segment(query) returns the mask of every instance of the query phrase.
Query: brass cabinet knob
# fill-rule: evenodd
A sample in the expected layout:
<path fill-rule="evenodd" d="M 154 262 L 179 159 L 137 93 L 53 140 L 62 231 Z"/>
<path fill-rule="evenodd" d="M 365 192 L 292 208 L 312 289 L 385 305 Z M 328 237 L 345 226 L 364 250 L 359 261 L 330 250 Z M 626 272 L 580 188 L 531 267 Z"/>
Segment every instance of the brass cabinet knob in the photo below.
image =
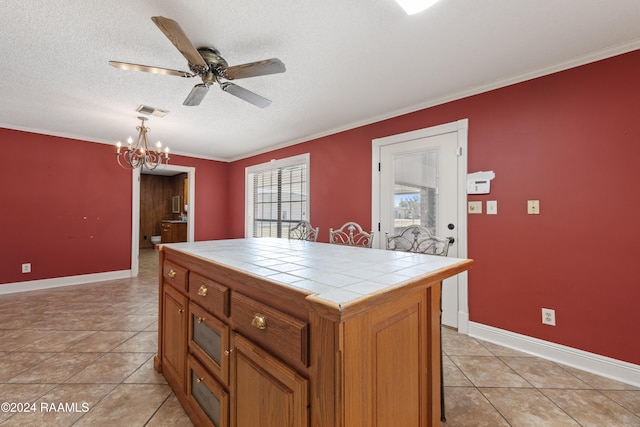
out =
<path fill-rule="evenodd" d="M 206 320 L 206 318 L 198 317 L 197 319 L 197 323 L 199 324 Z"/>
<path fill-rule="evenodd" d="M 224 350 L 224 354 L 225 356 L 229 356 L 232 352 L 234 350 L 230 349 L 232 350 Z"/>
<path fill-rule="evenodd" d="M 267 327 L 267 322 L 265 316 L 261 314 L 257 313 L 256 313 L 251 323 L 251 326 L 261 330 L 265 330 Z"/>
<path fill-rule="evenodd" d="M 184 309 L 180 309 L 179 308 L 178 313 L 182 314 L 184 311 Z"/>
<path fill-rule="evenodd" d="M 174 270 L 172 269 L 168 272 L 168 276 L 171 278 L 174 278 L 177 274 L 178 273 Z"/>
<path fill-rule="evenodd" d="M 196 381 L 197 383 L 201 383 L 204 379 L 204 377 L 200 378 L 197 378 Z"/>
<path fill-rule="evenodd" d="M 206 286 L 203 285 L 202 284 L 198 290 L 198 295 L 202 296 L 206 296 L 208 292 L 208 290 Z"/>

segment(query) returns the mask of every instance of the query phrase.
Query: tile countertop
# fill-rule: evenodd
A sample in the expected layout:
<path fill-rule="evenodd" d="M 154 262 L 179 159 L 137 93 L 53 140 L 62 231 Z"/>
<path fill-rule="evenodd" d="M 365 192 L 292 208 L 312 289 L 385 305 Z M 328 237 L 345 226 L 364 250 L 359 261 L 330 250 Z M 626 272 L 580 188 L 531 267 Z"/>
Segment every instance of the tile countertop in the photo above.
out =
<path fill-rule="evenodd" d="M 443 270 L 452 269 L 445 277 L 454 275 L 469 268 L 472 260 L 348 246 L 304 241 L 272 238 L 250 238 L 167 244 L 166 246 L 175 250 L 235 269 L 244 273 L 262 278 L 305 294 L 307 298 L 339 310 L 364 299 L 425 277 L 441 274 Z"/>

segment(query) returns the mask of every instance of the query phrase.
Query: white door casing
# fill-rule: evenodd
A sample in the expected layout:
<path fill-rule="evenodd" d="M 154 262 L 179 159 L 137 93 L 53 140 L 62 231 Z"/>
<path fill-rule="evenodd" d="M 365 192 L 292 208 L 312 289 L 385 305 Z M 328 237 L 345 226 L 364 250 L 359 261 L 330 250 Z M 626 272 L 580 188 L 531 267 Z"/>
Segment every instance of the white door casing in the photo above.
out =
<path fill-rule="evenodd" d="M 442 237 L 455 237 L 455 243 L 449 248 L 449 256 L 463 258 L 467 257 L 466 175 L 467 171 L 467 139 L 468 119 L 463 119 L 456 122 L 373 140 L 372 151 L 372 229 L 377 230 L 374 247 L 385 248 L 385 232 L 393 232 L 395 180 L 406 182 L 424 180 L 423 186 L 435 187 L 438 201 L 436 227 L 436 234 Z M 443 324 L 457 328 L 462 333 L 468 333 L 468 309 L 467 276 L 466 271 L 444 282 L 443 289 Z M 403 169 L 413 169 L 419 158 L 424 159 L 429 156 L 434 160 L 420 173 Z M 449 224 L 455 226 L 453 230 L 449 230 Z M 399 169 L 396 174 L 396 163 Z"/>

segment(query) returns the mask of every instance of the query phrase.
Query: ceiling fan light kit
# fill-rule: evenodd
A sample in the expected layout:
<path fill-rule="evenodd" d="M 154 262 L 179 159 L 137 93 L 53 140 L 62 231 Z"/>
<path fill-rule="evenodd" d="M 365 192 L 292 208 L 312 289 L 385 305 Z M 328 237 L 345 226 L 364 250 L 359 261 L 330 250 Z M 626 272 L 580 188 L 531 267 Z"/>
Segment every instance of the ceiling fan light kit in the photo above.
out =
<path fill-rule="evenodd" d="M 109 61 L 110 65 L 121 69 L 147 72 L 188 78 L 201 77 L 202 83 L 195 85 L 183 103 L 186 106 L 195 106 L 199 105 L 208 91 L 209 86 L 217 83 L 224 91 L 263 109 L 271 104 L 270 100 L 239 86 L 223 80 L 233 80 L 286 72 L 285 66 L 279 59 L 273 58 L 229 67 L 227 62 L 216 49 L 209 47 L 195 48 L 177 22 L 171 19 L 159 16 L 150 18 L 187 60 L 190 72 L 130 63 L 115 61 Z"/>

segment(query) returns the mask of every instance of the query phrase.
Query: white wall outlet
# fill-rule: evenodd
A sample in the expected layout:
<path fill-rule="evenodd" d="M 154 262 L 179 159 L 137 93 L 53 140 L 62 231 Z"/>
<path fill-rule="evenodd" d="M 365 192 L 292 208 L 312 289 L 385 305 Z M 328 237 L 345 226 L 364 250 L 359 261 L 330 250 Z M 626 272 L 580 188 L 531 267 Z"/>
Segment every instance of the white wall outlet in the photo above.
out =
<path fill-rule="evenodd" d="M 31 271 L 31 264 L 29 263 L 23 263 L 22 266 L 22 273 L 30 273 Z"/>
<path fill-rule="evenodd" d="M 468 214 L 482 214 L 482 202 L 480 201 L 469 201 L 468 204 Z"/>
<path fill-rule="evenodd" d="M 542 308 L 542 323 L 547 325 L 556 326 L 555 314 L 555 310 L 552 309 Z"/>
<path fill-rule="evenodd" d="M 528 200 L 527 203 L 527 213 L 530 214 L 540 214 L 540 211 L 539 200 Z"/>
<path fill-rule="evenodd" d="M 488 215 L 491 214 L 496 215 L 497 213 L 497 201 L 493 200 L 494 201 L 487 201 L 486 204 L 486 212 Z"/>

